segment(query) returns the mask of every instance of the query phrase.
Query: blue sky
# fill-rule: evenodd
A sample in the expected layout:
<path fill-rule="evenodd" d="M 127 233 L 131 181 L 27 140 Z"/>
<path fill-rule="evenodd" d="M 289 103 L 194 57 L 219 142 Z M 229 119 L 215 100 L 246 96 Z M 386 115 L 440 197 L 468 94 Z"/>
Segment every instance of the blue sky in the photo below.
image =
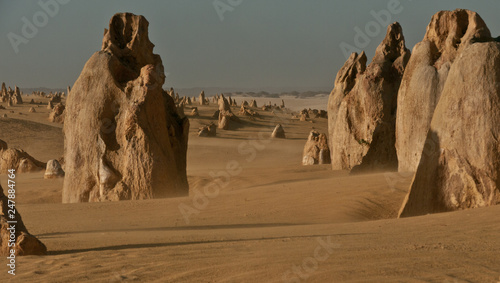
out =
<path fill-rule="evenodd" d="M 372 23 L 368 44 L 362 48 L 370 58 L 374 55 L 374 51 L 385 35 L 386 25 L 379 32 L 373 24 L 377 22 L 372 14 L 389 10 L 388 5 L 397 5 L 390 14 L 391 22 L 398 21 L 402 25 L 408 48 L 412 49 L 415 44 L 421 40 L 432 15 L 441 10 L 453 10 L 457 8 L 466 8 L 478 12 L 485 21 L 495 37 L 500 34 L 500 24 L 497 13 L 500 9 L 500 2 L 496 0 L 473 1 L 441 0 L 366 0 L 362 1 L 292 0 L 198 0 L 144 1 L 120 0 L 103 1 L 91 0 L 59 0 L 58 11 L 44 18 L 41 4 L 58 0 L 22 1 L 0 0 L 0 59 L 0 80 L 12 86 L 16 84 L 21 87 L 64 87 L 74 83 L 88 58 L 95 52 L 100 50 L 103 31 L 107 26 L 112 15 L 118 12 L 129 12 L 144 15 L 150 23 L 150 39 L 155 45 L 155 52 L 161 56 L 168 76 L 165 87 L 227 87 L 265 89 L 269 87 L 296 87 L 329 90 L 333 85 L 335 75 L 346 59 L 340 45 L 344 43 L 355 47 L 356 26 L 363 32 L 367 24 Z M 23 36 L 24 19 L 33 24 L 37 19 L 39 27 L 27 37 Z M 23 37 L 23 43 L 17 42 L 17 54 L 8 34 Z"/>

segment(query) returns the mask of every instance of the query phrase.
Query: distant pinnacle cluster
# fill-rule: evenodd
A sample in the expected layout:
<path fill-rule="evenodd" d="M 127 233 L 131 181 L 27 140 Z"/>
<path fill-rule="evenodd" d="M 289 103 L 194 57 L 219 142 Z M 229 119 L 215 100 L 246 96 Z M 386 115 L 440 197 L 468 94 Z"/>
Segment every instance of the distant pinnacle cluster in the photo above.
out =
<path fill-rule="evenodd" d="M 14 90 L 13 91 L 9 85 L 8 89 L 6 89 L 6 87 L 5 83 L 2 83 L 2 87 L 0 95 L 0 101 L 3 102 L 7 102 L 9 106 L 11 106 L 17 104 L 23 104 L 22 95 L 22 93 L 18 87 L 16 85 Z"/>

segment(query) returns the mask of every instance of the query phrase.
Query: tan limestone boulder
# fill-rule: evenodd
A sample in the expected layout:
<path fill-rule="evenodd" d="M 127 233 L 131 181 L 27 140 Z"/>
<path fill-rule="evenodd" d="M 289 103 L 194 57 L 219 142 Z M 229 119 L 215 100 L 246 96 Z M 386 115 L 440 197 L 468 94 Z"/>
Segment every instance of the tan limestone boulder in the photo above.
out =
<path fill-rule="evenodd" d="M 13 250 L 15 255 L 23 256 L 24 255 L 47 255 L 47 248 L 43 243 L 34 236 L 30 234 L 24 224 L 18 208 L 16 206 L 16 214 L 9 213 L 11 203 L 9 203 L 9 199 L 14 200 L 14 198 L 9 198 L 9 190 L 4 191 L 0 184 L 0 205 L 1 209 L 0 218 L 0 256 L 6 256 L 10 255 L 10 251 Z M 15 241 L 11 242 L 10 243 L 11 235 L 14 235 Z M 7 222 L 9 221 L 17 221 L 13 224 Z M 14 218 L 9 218 L 10 214 L 14 216 Z M 13 226 L 14 224 L 14 229 L 9 229 Z M 14 230 L 14 234 L 10 232 Z"/>
<path fill-rule="evenodd" d="M 272 138 L 276 138 L 285 139 L 286 137 L 285 132 L 281 124 L 277 124 L 271 135 Z"/>
<path fill-rule="evenodd" d="M 4 149 L 5 150 L 0 151 L 1 156 L 0 165 L 0 173 L 4 174 L 8 173 L 8 169 L 14 169 L 18 173 L 28 173 L 40 171 L 45 170 L 46 164 L 37 160 L 23 150 L 14 148 Z"/>
<path fill-rule="evenodd" d="M 50 179 L 64 177 L 65 174 L 63 170 L 61 165 L 58 160 L 49 160 L 47 163 L 46 170 L 44 175 L 44 179 Z"/>
<path fill-rule="evenodd" d="M 320 134 L 317 130 L 312 130 L 309 135 L 306 143 L 304 148 L 302 162 L 303 165 L 328 164 L 330 164 L 330 153 L 328 143 L 327 135 L 323 133 Z"/>

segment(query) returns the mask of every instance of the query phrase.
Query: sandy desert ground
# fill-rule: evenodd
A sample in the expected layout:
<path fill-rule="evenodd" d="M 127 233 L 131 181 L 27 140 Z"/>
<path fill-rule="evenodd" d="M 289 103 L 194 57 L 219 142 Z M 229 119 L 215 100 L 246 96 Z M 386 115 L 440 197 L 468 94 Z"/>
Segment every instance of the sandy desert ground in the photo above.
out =
<path fill-rule="evenodd" d="M 363 175 L 351 175 L 346 171 L 331 171 L 329 165 L 303 167 L 300 162 L 305 141 L 312 127 L 322 132 L 327 132 L 327 119 L 314 119 L 311 123 L 292 119 L 290 114 L 259 111 L 261 118 L 253 121 L 245 117 L 241 128 L 234 131 L 218 131 L 216 138 L 201 138 L 196 135 L 198 127 L 209 123 L 216 106 L 198 106 L 201 116 L 191 120 L 188 155 L 188 175 L 191 197 L 142 201 L 66 204 L 61 203 L 62 179 L 43 180 L 43 172 L 17 175 L 17 206 L 29 231 L 45 243 L 49 251 L 48 256 L 26 256 L 18 259 L 16 277 L 10 276 L 4 263 L 0 273 L 0 281 L 25 282 L 316 282 L 500 282 L 500 206 L 402 219 L 395 218 L 411 182 L 412 173 L 375 173 Z M 0 137 L 12 147 L 20 147 L 43 162 L 63 156 L 63 140 L 62 125 L 47 121 L 49 111 L 44 102 L 35 113 L 28 113 L 29 104 L 17 105 L 0 110 L 0 114 L 7 113 L 8 118 L 0 118 Z M 204 189 L 219 172 L 233 173 L 219 191 L 202 198 Z M 267 139 L 277 121 L 281 121 L 288 137 L 285 141 Z M 189 207 L 193 213 L 186 219 L 179 208 Z M 0 175 L 1 185 L 6 185 L 6 175 Z"/>

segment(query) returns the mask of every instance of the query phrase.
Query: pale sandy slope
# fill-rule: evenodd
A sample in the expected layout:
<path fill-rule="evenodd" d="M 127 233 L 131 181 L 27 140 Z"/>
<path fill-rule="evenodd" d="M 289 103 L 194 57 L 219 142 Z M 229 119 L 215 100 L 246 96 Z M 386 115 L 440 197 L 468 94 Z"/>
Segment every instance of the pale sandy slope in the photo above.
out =
<path fill-rule="evenodd" d="M 28 228 L 47 245 L 50 255 L 44 257 L 28 256 L 20 259 L 14 282 L 260 282 L 494 282 L 500 281 L 500 207 L 496 207 L 404 219 L 393 219 L 412 179 L 408 174 L 383 173 L 351 176 L 346 172 L 330 170 L 329 166 L 304 167 L 300 165 L 301 151 L 311 126 L 325 132 L 327 122 L 320 118 L 313 123 L 288 120 L 291 115 L 279 114 L 290 139 L 270 141 L 265 139 L 275 123 L 271 112 L 261 112 L 264 118 L 246 122 L 244 126 L 236 131 L 220 132 L 218 139 L 199 138 L 194 134 L 200 124 L 208 123 L 215 107 L 201 107 L 201 118 L 192 120 L 188 159 L 188 172 L 192 196 L 184 198 L 110 203 L 60 204 L 62 180 L 42 180 L 43 172 L 18 176 L 18 207 Z M 0 120 L 0 137 L 13 146 L 28 148 L 31 154 L 44 161 L 62 156 L 62 126 L 45 123 L 46 113 L 24 115 L 20 120 Z M 193 197 L 212 181 L 211 175 L 227 170 L 228 165 L 238 164 L 239 170 L 220 191 L 218 196 L 204 200 Z M 200 208 L 186 220 L 178 206 Z M 11 279 L 4 264 L 0 272 L 0 282 Z M 28 106 L 20 106 L 15 111 L 27 112 Z M 321 248 L 321 241 L 328 243 L 328 252 Z M 16 126 L 17 132 L 7 129 Z M 5 175 L 0 180 L 5 185 Z M 321 260 L 313 260 L 315 255 Z"/>

